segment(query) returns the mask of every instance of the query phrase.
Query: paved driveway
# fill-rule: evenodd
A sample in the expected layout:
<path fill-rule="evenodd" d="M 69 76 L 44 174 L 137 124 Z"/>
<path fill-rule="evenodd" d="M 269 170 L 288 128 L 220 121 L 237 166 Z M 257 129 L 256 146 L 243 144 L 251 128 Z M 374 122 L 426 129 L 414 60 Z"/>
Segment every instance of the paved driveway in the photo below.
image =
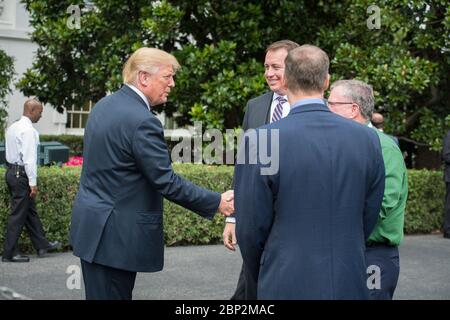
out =
<path fill-rule="evenodd" d="M 232 253 L 220 245 L 205 246 L 175 247 L 166 248 L 164 271 L 156 273 L 138 273 L 134 294 L 134 299 L 153 299 L 183 300 L 198 299 L 202 300 L 213 299 L 228 299 L 234 291 L 241 265 L 241 258 L 238 252 Z M 421 236 L 407 236 L 400 248 L 401 262 L 401 271 L 395 299 L 450 299 L 450 239 L 445 239 L 440 235 L 425 235 Z M 6 263 L 0 263 L 0 286 L 9 287 L 22 294 L 33 299 L 84 299 L 82 280 L 80 289 L 76 289 L 78 283 L 76 275 L 79 270 L 79 260 L 70 253 L 58 253 L 44 259 L 31 256 L 31 262 L 22 264 Z M 75 288 L 69 290 L 68 285 Z"/>

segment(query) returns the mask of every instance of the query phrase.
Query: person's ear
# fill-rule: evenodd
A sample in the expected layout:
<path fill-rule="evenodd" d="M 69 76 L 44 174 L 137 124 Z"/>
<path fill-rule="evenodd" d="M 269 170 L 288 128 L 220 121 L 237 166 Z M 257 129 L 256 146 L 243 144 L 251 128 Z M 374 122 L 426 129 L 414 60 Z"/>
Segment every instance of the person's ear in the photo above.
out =
<path fill-rule="evenodd" d="M 358 105 L 355 103 L 353 103 L 352 106 L 352 117 L 353 119 L 359 117 L 361 113 L 360 114 L 360 109 Z"/>
<path fill-rule="evenodd" d="M 285 75 L 284 75 L 281 82 L 283 88 L 286 92 L 288 89 L 288 85 L 287 80 Z"/>
<path fill-rule="evenodd" d="M 138 74 L 138 81 L 139 81 L 141 85 L 146 86 L 147 86 L 148 82 L 148 73 L 143 71 L 139 71 Z"/>
<path fill-rule="evenodd" d="M 324 92 L 328 90 L 330 83 L 330 74 L 327 74 L 326 81 L 325 79 L 324 86 L 324 90 L 323 90 Z"/>

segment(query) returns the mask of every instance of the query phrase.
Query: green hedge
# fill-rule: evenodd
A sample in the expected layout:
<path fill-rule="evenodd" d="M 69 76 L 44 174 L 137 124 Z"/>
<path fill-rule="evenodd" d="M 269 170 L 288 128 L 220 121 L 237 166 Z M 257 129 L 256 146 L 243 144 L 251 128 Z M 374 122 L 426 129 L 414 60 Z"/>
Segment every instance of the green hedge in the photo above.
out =
<path fill-rule="evenodd" d="M 424 170 L 408 170 L 408 182 L 409 192 L 405 215 L 405 232 L 409 234 L 416 233 L 429 233 L 441 229 L 443 221 L 445 194 L 445 184 L 442 171 L 433 171 L 422 169 Z"/>
<path fill-rule="evenodd" d="M 81 169 L 75 168 L 44 167 L 39 169 L 39 192 L 37 202 L 37 208 L 43 224 L 48 239 L 62 241 L 67 247 L 71 209 L 71 205 L 76 194 Z M 428 233 L 440 229 L 442 222 L 445 187 L 441 171 L 409 170 L 409 193 L 405 221 L 405 233 Z M 165 241 L 168 246 L 194 244 L 214 244 L 221 243 L 224 223 L 224 219 L 219 215 L 211 222 L 200 217 L 169 201 L 165 201 L 164 219 L 165 229 Z M 232 177 L 233 167 L 227 166 L 210 166 L 190 164 L 175 164 L 174 168 L 176 172 L 197 184 L 209 189 L 222 192 L 230 188 Z M 5 225 L 9 210 L 9 198 L 4 180 L 4 169 L 0 168 L 0 231 L 0 243 L 4 240 Z M 24 251 L 32 249 L 27 233 L 23 233 L 21 240 L 21 246 Z"/>
<path fill-rule="evenodd" d="M 47 239 L 58 240 L 67 246 L 71 211 L 71 206 L 76 194 L 80 173 L 80 169 L 76 167 L 61 168 L 57 167 L 39 167 L 38 172 L 39 180 L 39 189 L 37 201 L 37 209 L 45 230 Z M 175 204 L 165 200 L 164 208 L 165 240 L 167 245 L 205 244 L 221 242 L 224 223 L 224 218 L 218 214 L 213 221 L 209 221 Z M 220 192 L 224 192 L 230 188 L 233 168 L 228 166 L 210 166 L 190 164 L 173 164 L 176 172 L 193 182 L 206 188 Z M 6 226 L 6 222 L 9 211 L 9 197 L 4 177 L 5 169 L 0 168 L 0 246 L 3 242 Z M 21 238 L 21 247 L 24 252 L 32 249 L 28 235 L 24 232 Z"/>

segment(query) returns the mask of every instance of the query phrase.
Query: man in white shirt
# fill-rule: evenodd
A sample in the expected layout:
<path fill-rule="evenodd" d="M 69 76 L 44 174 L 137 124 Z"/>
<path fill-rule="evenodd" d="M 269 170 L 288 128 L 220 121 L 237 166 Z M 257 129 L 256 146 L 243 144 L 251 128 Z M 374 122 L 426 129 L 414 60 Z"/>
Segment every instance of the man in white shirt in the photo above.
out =
<path fill-rule="evenodd" d="M 42 224 L 36 212 L 35 198 L 38 191 L 37 184 L 37 148 L 39 144 L 39 134 L 31 124 L 38 122 L 42 115 L 43 107 L 41 103 L 34 99 L 30 99 L 25 102 L 24 107 L 23 116 L 6 130 L 5 141 L 7 166 L 6 181 L 11 197 L 11 212 L 7 224 L 7 228 L 2 257 L 2 262 L 28 262 L 30 257 L 19 255 L 17 246 L 20 235 L 24 226 L 28 230 L 33 245 L 37 251 L 38 256 L 44 256 L 49 252 L 59 248 L 59 242 L 49 242 L 44 236 Z"/>
<path fill-rule="evenodd" d="M 298 47 L 298 44 L 289 40 L 280 40 L 269 45 L 266 49 L 266 54 L 264 64 L 265 71 L 264 75 L 270 91 L 253 99 L 249 100 L 246 108 L 242 128 L 244 131 L 277 121 L 289 114 L 290 110 L 290 106 L 286 96 L 287 90 L 284 80 L 285 59 L 289 51 Z M 235 293 L 231 298 L 233 300 L 252 300 L 256 299 L 256 285 L 251 278 L 246 277 L 245 268 L 243 264 Z M 230 250 L 234 251 L 237 243 L 235 229 L 235 217 L 227 217 L 225 227 L 223 233 L 223 241 L 225 246 Z"/>

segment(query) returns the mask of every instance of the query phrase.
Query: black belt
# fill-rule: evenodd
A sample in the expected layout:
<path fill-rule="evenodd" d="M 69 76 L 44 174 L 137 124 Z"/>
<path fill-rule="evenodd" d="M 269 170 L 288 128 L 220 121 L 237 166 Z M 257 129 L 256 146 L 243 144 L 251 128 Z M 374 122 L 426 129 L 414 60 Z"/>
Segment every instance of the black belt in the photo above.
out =
<path fill-rule="evenodd" d="M 19 173 L 26 174 L 25 167 L 26 166 L 15 164 L 6 163 L 7 168 L 14 171 Z"/>
<path fill-rule="evenodd" d="M 16 164 L 6 163 L 6 166 L 9 168 L 15 169 L 17 168 L 21 169 L 25 169 L 25 166 Z"/>

